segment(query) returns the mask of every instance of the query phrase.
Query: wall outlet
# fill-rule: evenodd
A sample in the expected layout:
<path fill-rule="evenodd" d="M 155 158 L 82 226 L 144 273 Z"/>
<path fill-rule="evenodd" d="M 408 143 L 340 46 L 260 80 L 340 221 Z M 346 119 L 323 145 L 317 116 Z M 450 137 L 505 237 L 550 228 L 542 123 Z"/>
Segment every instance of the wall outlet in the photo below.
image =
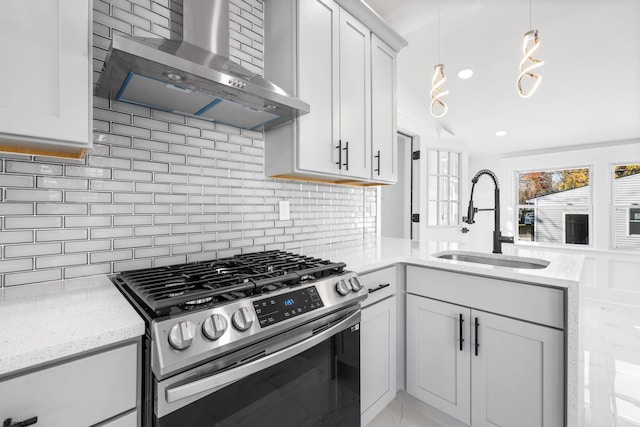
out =
<path fill-rule="evenodd" d="M 289 220 L 290 218 L 290 210 L 289 201 L 279 201 L 279 219 L 282 220 Z"/>

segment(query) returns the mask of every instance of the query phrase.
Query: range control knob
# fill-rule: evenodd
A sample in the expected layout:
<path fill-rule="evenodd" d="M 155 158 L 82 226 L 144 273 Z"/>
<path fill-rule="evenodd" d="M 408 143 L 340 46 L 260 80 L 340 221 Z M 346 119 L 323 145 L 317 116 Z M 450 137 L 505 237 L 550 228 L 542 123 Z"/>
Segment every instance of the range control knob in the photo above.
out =
<path fill-rule="evenodd" d="M 232 315 L 232 320 L 234 327 L 240 331 L 245 331 L 251 327 L 254 321 L 254 317 L 247 307 L 242 307 Z"/>
<path fill-rule="evenodd" d="M 349 279 L 350 284 L 353 291 L 356 292 L 360 291 L 363 287 L 363 286 L 359 281 L 357 277 L 352 277 L 354 278 Z"/>
<path fill-rule="evenodd" d="M 216 340 L 220 338 L 225 332 L 227 328 L 228 324 L 226 319 L 222 314 L 215 313 L 207 318 L 204 322 L 202 327 L 202 331 L 206 338 L 212 340 Z"/>
<path fill-rule="evenodd" d="M 195 336 L 196 331 L 196 327 L 194 323 L 190 321 L 182 321 L 172 327 L 169 334 L 169 342 L 172 347 L 178 350 L 183 350 L 189 347 L 192 343 Z"/>
<path fill-rule="evenodd" d="M 351 288 L 350 284 L 346 281 L 344 280 L 340 280 L 336 285 L 336 290 L 340 295 L 344 296 L 348 294 L 350 292 Z"/>

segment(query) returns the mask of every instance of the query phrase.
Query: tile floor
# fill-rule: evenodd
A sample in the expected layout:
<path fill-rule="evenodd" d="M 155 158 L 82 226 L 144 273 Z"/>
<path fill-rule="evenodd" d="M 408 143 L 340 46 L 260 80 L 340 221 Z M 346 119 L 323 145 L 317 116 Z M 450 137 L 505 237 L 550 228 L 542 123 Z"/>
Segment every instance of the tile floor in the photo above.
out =
<path fill-rule="evenodd" d="M 584 299 L 580 301 L 581 363 L 584 374 L 584 427 L 640 427 L 640 308 Z M 447 420 L 438 414 L 428 413 L 417 400 L 401 392 L 394 401 L 369 423 L 367 427 L 459 427 L 458 422 Z"/>

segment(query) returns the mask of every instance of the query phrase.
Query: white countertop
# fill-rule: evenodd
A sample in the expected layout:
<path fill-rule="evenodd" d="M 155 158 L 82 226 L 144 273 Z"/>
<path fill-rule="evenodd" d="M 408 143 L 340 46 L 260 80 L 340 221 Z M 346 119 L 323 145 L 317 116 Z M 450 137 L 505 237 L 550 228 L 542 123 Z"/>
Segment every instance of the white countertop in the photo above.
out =
<path fill-rule="evenodd" d="M 144 333 L 144 322 L 106 276 L 102 275 L 0 289 L 0 375 L 17 371 L 139 336 Z M 377 240 L 356 242 L 342 245 L 307 247 L 293 251 L 348 264 L 346 269 L 362 273 L 398 263 L 408 263 L 457 272 L 566 288 L 577 291 L 583 260 L 582 255 L 576 255 L 525 249 L 510 245 L 502 246 L 506 254 L 545 259 L 551 263 L 547 268 L 539 270 L 518 269 L 439 259 L 431 256 L 435 253 L 450 250 L 469 250 L 462 244 L 446 242 L 433 242 L 421 243 L 403 239 L 382 238 Z"/>
<path fill-rule="evenodd" d="M 458 242 L 418 242 L 405 239 L 383 238 L 375 240 L 358 242 L 329 247 L 305 247 L 299 252 L 337 262 L 347 263 L 346 269 L 362 273 L 398 263 L 407 263 L 467 274 L 480 275 L 500 279 L 515 280 L 562 288 L 577 287 L 581 275 L 584 259 L 582 255 L 548 251 L 505 244 L 502 249 L 505 255 L 540 259 L 549 261 L 548 267 L 541 269 L 533 269 L 511 268 L 435 258 L 433 254 L 452 250 L 471 251 L 472 248 Z"/>
<path fill-rule="evenodd" d="M 21 370 L 104 346 L 140 336 L 144 333 L 144 322 L 106 276 L 89 276 L 75 279 L 4 288 L 0 289 L 0 375 Z"/>

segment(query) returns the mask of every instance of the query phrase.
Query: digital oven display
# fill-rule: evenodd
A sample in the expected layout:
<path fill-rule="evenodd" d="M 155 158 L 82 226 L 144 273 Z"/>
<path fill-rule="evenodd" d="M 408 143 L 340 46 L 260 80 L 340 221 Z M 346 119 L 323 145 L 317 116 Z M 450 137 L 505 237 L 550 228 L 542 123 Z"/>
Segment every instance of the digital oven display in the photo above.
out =
<path fill-rule="evenodd" d="M 260 326 L 265 327 L 300 315 L 321 307 L 323 307 L 323 303 L 314 285 L 310 287 L 290 292 L 259 300 L 253 302 L 254 307 Z"/>

